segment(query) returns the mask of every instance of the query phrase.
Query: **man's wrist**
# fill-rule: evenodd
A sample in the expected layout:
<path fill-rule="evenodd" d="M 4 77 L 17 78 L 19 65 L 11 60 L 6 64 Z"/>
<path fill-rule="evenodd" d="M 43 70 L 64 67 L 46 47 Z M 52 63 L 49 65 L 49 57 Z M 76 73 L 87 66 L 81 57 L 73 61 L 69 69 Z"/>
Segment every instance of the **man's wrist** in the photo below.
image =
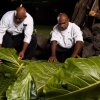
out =
<path fill-rule="evenodd" d="M 56 57 L 56 55 L 54 54 L 50 55 L 53 57 Z"/>
<path fill-rule="evenodd" d="M 25 53 L 25 50 L 20 51 L 24 53 Z"/>

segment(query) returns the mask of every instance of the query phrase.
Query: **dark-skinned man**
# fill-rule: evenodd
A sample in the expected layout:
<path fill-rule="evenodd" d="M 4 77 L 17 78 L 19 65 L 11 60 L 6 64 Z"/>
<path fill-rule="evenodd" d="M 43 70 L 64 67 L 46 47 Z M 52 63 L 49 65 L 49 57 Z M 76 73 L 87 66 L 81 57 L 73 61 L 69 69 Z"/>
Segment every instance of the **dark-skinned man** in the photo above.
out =
<path fill-rule="evenodd" d="M 20 58 L 21 59 L 32 59 L 34 55 L 34 53 L 36 46 L 36 39 L 34 35 L 33 34 L 34 24 L 32 16 L 28 13 L 27 13 L 25 8 L 23 7 L 19 7 L 17 8 L 16 9 L 16 10 L 6 12 L 1 19 L 0 24 L 0 47 L 9 48 L 15 48 L 17 50 L 18 54 L 18 55 Z"/>
<path fill-rule="evenodd" d="M 58 24 L 54 26 L 53 30 L 51 32 L 51 55 L 48 60 L 50 62 L 54 62 L 58 60 L 58 61 L 63 62 L 64 62 L 66 58 L 72 57 L 77 58 L 81 52 L 83 45 L 83 39 L 82 32 L 78 26 L 74 23 L 69 22 L 69 18 L 68 18 L 67 14 L 63 13 L 60 13 L 57 18 Z"/>

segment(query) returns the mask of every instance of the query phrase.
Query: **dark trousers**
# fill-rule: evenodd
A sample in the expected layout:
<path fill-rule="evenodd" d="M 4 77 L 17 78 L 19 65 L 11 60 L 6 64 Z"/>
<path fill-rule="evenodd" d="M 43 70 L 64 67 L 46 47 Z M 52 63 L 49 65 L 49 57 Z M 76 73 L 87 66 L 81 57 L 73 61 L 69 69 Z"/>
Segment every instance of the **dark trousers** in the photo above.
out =
<path fill-rule="evenodd" d="M 74 50 L 74 46 L 71 48 L 70 49 L 64 48 L 59 45 L 57 45 L 56 54 L 57 59 L 58 61 L 63 63 L 67 58 L 71 57 L 72 54 Z M 49 41 L 47 47 L 47 48 L 46 52 L 47 50 L 47 54 L 46 54 L 48 57 L 48 59 L 51 55 L 51 46 Z"/>
<path fill-rule="evenodd" d="M 57 48 L 56 55 L 59 62 L 64 62 L 67 58 L 71 57 L 72 54 L 74 50 L 74 45 L 73 47 L 69 49 L 61 47 L 62 46 L 57 45 Z"/>
<path fill-rule="evenodd" d="M 7 32 L 6 33 L 3 38 L 3 47 L 8 48 L 15 48 L 18 53 L 22 50 L 23 45 L 24 33 L 17 35 L 14 36 Z M 24 59 L 31 59 L 35 56 L 34 55 L 37 45 L 37 40 L 35 36 L 33 34 L 32 37 L 30 44 L 29 44 L 24 56 Z"/>

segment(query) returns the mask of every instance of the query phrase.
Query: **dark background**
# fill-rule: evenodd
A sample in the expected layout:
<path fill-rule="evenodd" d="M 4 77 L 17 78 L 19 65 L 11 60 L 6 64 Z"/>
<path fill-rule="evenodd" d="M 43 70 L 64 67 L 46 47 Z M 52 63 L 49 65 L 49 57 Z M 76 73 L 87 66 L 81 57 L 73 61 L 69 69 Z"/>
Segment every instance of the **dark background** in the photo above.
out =
<path fill-rule="evenodd" d="M 22 3 L 23 5 L 29 13 L 33 16 L 35 24 L 36 25 L 51 25 L 56 24 L 56 20 L 57 16 L 60 12 L 64 12 L 67 13 L 70 18 L 71 19 L 74 9 L 75 5 L 78 0 L 22 0 L 24 1 L 20 0 L 3 0 L 0 4 L 0 19 L 4 13 L 10 10 L 13 10 L 17 8 L 15 7 L 17 7 Z"/>

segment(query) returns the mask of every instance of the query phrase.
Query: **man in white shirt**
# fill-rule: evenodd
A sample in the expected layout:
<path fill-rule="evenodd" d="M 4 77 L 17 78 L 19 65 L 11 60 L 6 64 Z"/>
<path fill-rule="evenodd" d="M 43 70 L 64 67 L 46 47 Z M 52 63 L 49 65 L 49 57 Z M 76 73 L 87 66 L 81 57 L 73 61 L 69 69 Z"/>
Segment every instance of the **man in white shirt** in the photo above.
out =
<path fill-rule="evenodd" d="M 64 62 L 66 58 L 70 57 L 74 57 L 74 58 L 78 57 L 82 49 L 83 45 L 83 39 L 82 32 L 78 26 L 74 23 L 69 22 L 69 20 L 68 16 L 64 13 L 60 13 L 57 18 L 58 22 L 58 24 L 54 26 L 53 30 L 51 32 L 51 55 L 48 60 L 50 62 L 57 61 L 57 60 L 61 62 Z"/>
<path fill-rule="evenodd" d="M 32 59 L 33 55 L 34 57 L 34 53 L 36 46 L 36 39 L 34 34 L 33 36 L 33 23 L 34 25 L 33 19 L 29 13 L 27 13 L 25 8 L 23 7 L 19 7 L 15 10 L 6 12 L 1 19 L 0 24 L 0 47 L 11 48 L 15 48 L 18 52 L 18 56 L 19 54 L 20 59 Z"/>

